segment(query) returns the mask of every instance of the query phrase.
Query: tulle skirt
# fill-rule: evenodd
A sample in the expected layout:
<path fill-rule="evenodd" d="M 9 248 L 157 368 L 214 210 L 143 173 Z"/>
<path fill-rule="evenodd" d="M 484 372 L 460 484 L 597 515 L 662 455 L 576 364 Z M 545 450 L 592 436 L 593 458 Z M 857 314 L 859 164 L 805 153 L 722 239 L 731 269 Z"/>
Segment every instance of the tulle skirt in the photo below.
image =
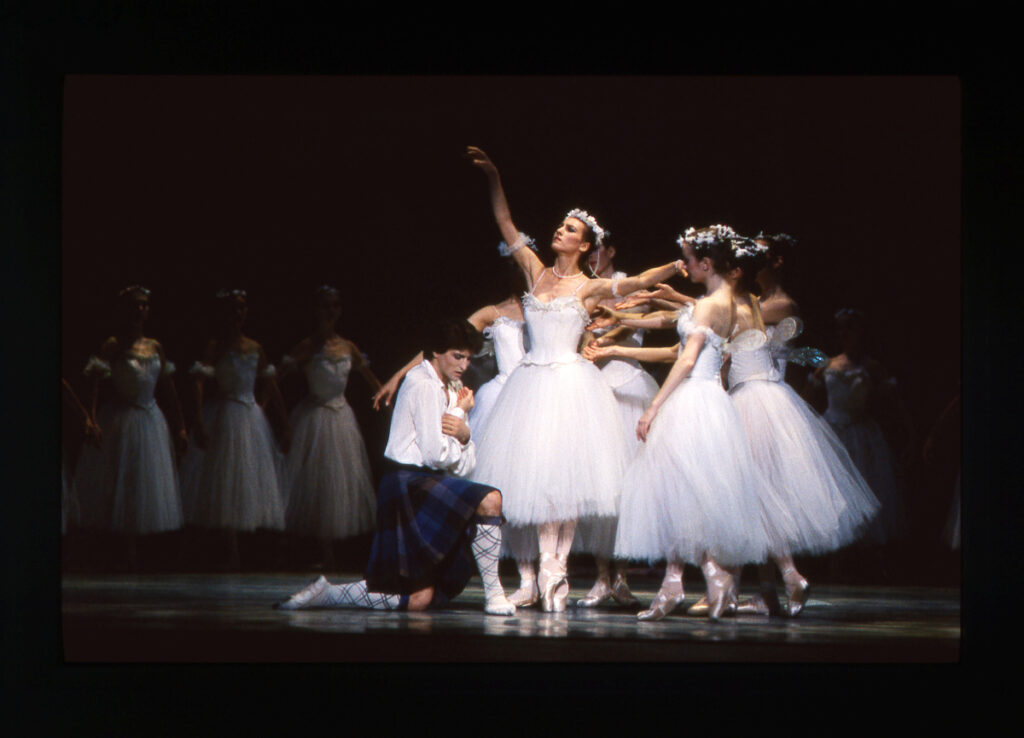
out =
<path fill-rule="evenodd" d="M 472 478 L 500 489 L 503 497 L 503 513 L 511 524 L 522 525 L 575 520 L 588 516 L 615 516 L 621 480 L 628 460 L 628 450 L 615 399 L 595 366 L 581 359 L 571 363 L 551 365 L 522 364 L 512 372 L 477 440 L 477 463 Z"/>
<path fill-rule="evenodd" d="M 636 425 L 658 392 L 659 386 L 655 379 L 639 367 L 616 360 L 611 360 L 600 371 L 612 389 L 624 434 L 627 440 L 629 459 L 633 458 L 641 445 L 636 435 Z M 614 554 L 617 525 L 617 517 L 588 517 L 580 519 L 573 542 L 572 551 L 587 553 L 610 559 Z"/>
<path fill-rule="evenodd" d="M 471 434 L 475 439 L 480 433 L 491 414 L 498 397 L 507 382 L 507 377 L 499 374 L 484 384 L 480 386 L 474 395 L 474 406 L 467 419 Z"/>
<path fill-rule="evenodd" d="M 292 532 L 326 539 L 347 537 L 372 530 L 375 524 L 376 498 L 366 449 L 352 409 L 346 404 L 336 408 L 322 406 L 306 400 L 295 408 L 291 416 L 292 440 L 286 459 L 286 473 L 288 481 L 288 496 L 286 512 L 286 528 Z"/>
<path fill-rule="evenodd" d="M 205 451 L 197 449 L 184 461 L 182 475 L 185 480 L 185 518 L 189 524 L 212 528 L 227 528 L 249 531 L 261 528 L 284 529 L 283 459 L 276 446 L 270 427 L 262 410 L 258 405 L 225 400 L 203 411 L 210 442 Z"/>
<path fill-rule="evenodd" d="M 729 392 L 746 428 L 755 462 L 768 485 L 795 522 L 788 535 L 773 536 L 773 553 L 819 554 L 835 550 L 854 541 L 879 510 L 879 503 L 854 464 L 842 443 L 826 422 L 786 384 L 769 381 L 755 380 L 739 384 Z"/>
<path fill-rule="evenodd" d="M 84 445 L 75 474 L 73 495 L 78 498 L 82 525 L 88 528 L 138 534 L 146 534 L 178 529 L 183 525 L 183 511 L 173 446 L 166 420 L 157 405 L 146 407 L 122 405 L 105 408 L 99 419 L 103 434 L 102 449 Z"/>
<path fill-rule="evenodd" d="M 764 500 L 759 497 L 759 487 L 764 485 L 756 469 L 742 422 L 731 400 L 717 381 L 687 379 L 674 390 L 663 405 L 624 477 L 614 555 L 621 558 L 648 560 L 669 559 L 700 565 L 705 552 L 726 566 L 764 561 L 770 547 Z M 785 518 L 784 511 L 772 509 L 772 517 Z"/>
<path fill-rule="evenodd" d="M 865 531 L 865 540 L 879 544 L 902 538 L 906 529 L 906 514 L 901 491 L 896 478 L 895 465 L 891 451 L 881 429 L 874 420 L 866 419 L 848 423 L 830 422 L 833 429 L 844 445 L 860 473 L 881 505 L 879 513 Z M 829 419 L 827 412 L 825 418 Z"/>

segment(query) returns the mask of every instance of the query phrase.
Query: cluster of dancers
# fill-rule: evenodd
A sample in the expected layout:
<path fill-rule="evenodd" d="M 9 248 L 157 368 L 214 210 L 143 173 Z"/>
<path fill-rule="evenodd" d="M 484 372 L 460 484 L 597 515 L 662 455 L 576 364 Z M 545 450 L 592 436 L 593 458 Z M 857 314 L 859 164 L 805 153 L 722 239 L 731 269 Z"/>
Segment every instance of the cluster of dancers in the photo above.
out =
<path fill-rule="evenodd" d="M 700 567 L 707 593 L 686 612 L 713 618 L 744 612 L 798 615 L 806 604 L 810 586 L 792 557 L 833 552 L 866 535 L 883 541 L 901 509 L 891 456 L 863 403 L 874 376 L 853 350 L 831 358 L 791 344 L 802 328 L 795 303 L 783 289 L 779 274 L 794 241 L 783 234 L 746 237 L 723 225 L 687 229 L 677 240 L 683 257 L 631 277 L 615 270 L 611 236 L 586 210 L 571 210 L 553 233 L 551 267 L 538 256 L 536 242 L 516 229 L 496 166 L 481 149 L 470 147 L 466 156 L 487 178 L 492 209 L 512 272 L 505 298 L 461 320 L 440 321 L 416 357 L 381 385 L 355 345 L 337 335 L 338 293 L 322 287 L 313 298 L 318 328 L 273 368 L 259 344 L 243 334 L 247 295 L 239 290 L 221 293 L 222 331 L 192 368 L 197 422 L 188 434 L 161 345 L 142 334 L 150 293 L 139 286 L 122 291 L 127 327 L 89 360 L 88 374 L 111 379 L 118 399 L 104 414 L 79 403 L 93 445 L 74 470 L 74 490 L 84 523 L 136 535 L 192 525 L 234 531 L 281 527 L 328 540 L 376 529 L 365 580 L 333 585 L 322 577 L 280 604 L 280 608 L 343 607 L 420 610 L 445 606 L 477 572 L 484 582 L 486 613 L 505 616 L 535 604 L 548 613 L 567 609 L 569 553 L 590 553 L 598 564 L 597 580 L 575 607 L 596 607 L 610 602 L 637 607 L 639 620 L 660 620 L 684 603 L 683 566 Z M 366 450 L 343 392 L 351 369 L 359 370 L 374 391 L 374 407 L 394 406 L 385 458 L 387 471 L 374 495 Z M 653 601 L 644 606 L 631 593 L 625 571 L 628 561 L 666 561 L 665 576 Z M 460 381 L 483 336 L 492 342 L 499 373 L 473 393 Z M 828 392 L 828 409 L 822 417 L 784 380 L 788 362 L 811 367 L 809 387 Z M 276 382 L 301 368 L 310 393 L 288 416 Z M 760 594 L 741 602 L 738 576 L 746 564 L 758 565 Z M 516 560 L 519 587 L 507 598 L 497 573 L 500 556 Z M 644 348 L 643 331 L 675 328 L 676 345 Z M 698 300 L 678 292 L 664 283 L 677 274 L 706 290 Z M 640 362 L 663 362 L 672 366 L 660 386 Z M 864 317 L 851 311 L 838 317 L 855 338 Z M 203 403 L 205 381 L 217 382 L 217 401 Z M 775 568 L 787 594 L 784 608 L 777 595 Z M 154 400 L 163 391 L 170 425 Z M 87 508 L 104 519 L 85 520 Z"/>

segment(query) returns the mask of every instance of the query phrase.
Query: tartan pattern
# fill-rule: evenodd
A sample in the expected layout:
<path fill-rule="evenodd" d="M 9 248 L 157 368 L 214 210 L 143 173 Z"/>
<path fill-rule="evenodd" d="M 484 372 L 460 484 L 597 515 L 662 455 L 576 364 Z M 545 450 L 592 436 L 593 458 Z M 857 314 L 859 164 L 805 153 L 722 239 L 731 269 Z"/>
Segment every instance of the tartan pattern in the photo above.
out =
<path fill-rule="evenodd" d="M 461 592 L 477 570 L 470 543 L 476 535 L 475 510 L 493 487 L 446 475 L 441 472 L 399 470 L 384 474 L 378 490 L 377 527 L 365 575 L 368 588 L 374 592 L 409 594 L 429 586 L 436 588 L 431 606 L 442 606 Z"/>

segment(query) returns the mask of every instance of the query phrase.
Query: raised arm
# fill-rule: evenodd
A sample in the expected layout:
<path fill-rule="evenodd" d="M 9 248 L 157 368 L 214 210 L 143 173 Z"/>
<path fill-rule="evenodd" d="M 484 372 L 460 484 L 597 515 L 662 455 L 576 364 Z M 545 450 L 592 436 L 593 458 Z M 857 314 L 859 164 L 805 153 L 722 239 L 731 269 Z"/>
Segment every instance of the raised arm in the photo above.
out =
<path fill-rule="evenodd" d="M 481 148 L 468 146 L 466 154 L 472 164 L 480 169 L 487 176 L 494 217 L 502 236 L 510 248 L 514 249 L 512 256 L 523 271 L 531 289 L 545 266 L 530 248 L 516 248 L 519 232 L 513 222 L 497 168 Z"/>

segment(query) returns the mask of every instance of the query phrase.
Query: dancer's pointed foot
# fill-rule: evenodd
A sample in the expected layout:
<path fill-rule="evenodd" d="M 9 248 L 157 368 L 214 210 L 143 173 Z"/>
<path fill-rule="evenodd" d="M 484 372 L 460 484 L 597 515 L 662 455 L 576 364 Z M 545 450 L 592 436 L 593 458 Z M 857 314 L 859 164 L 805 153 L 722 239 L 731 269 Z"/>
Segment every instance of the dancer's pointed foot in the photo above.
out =
<path fill-rule="evenodd" d="M 798 575 L 785 580 L 785 586 L 788 600 L 787 607 L 787 612 L 790 617 L 796 617 L 803 610 L 808 598 L 809 588 L 809 584 L 806 579 Z"/>
<path fill-rule="evenodd" d="M 768 606 L 760 594 L 756 594 L 748 599 L 737 601 L 735 608 L 735 614 L 746 614 L 769 615 L 770 611 Z"/>
<path fill-rule="evenodd" d="M 618 605 L 633 607 L 639 606 L 642 603 L 634 596 L 630 590 L 624 573 L 618 571 L 610 593 Z"/>
<path fill-rule="evenodd" d="M 606 580 L 598 579 L 594 584 L 586 596 L 576 601 L 575 606 L 581 608 L 594 608 L 613 598 L 613 591 Z"/>
<path fill-rule="evenodd" d="M 545 612 L 565 612 L 569 588 L 566 563 L 555 554 L 543 552 L 540 558 L 540 572 L 538 578 L 538 583 L 540 591 L 541 609 Z"/>
<path fill-rule="evenodd" d="M 509 616 L 514 615 L 517 607 L 512 603 L 503 595 L 497 596 L 485 601 L 484 612 L 490 615 Z"/>
<path fill-rule="evenodd" d="M 297 610 L 314 606 L 329 584 L 324 576 L 321 576 L 305 588 L 287 600 L 276 605 L 276 609 L 289 610 Z"/>
<path fill-rule="evenodd" d="M 681 587 L 668 589 L 663 587 L 658 593 L 648 609 L 642 611 L 637 614 L 638 621 L 656 621 L 664 618 L 679 606 L 685 600 L 685 594 Z"/>

